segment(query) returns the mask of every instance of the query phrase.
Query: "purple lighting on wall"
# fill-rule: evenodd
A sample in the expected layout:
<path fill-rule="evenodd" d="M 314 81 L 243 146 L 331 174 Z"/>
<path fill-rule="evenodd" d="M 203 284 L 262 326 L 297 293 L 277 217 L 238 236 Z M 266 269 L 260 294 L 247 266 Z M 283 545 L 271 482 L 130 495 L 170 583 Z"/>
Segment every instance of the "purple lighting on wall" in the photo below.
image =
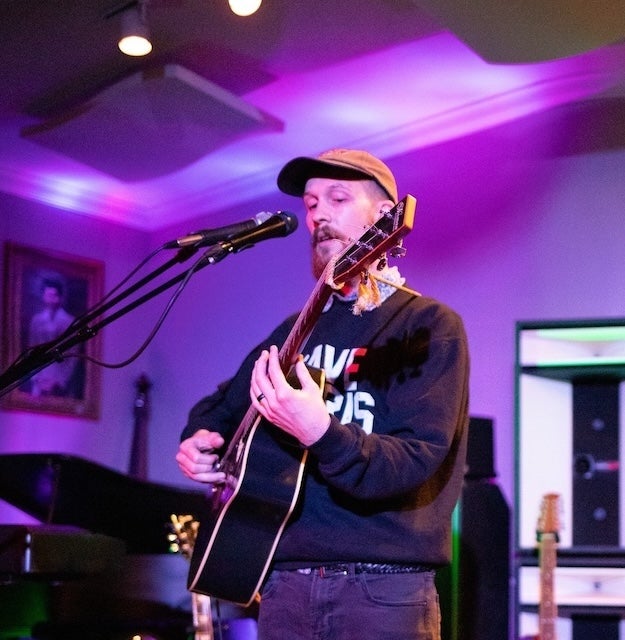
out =
<path fill-rule="evenodd" d="M 0 152 L 0 187 L 15 194 L 66 209 L 151 228 L 205 212 L 208 202 L 214 210 L 275 192 L 275 175 L 285 160 L 308 149 L 312 152 L 341 145 L 364 147 L 385 158 L 474 133 L 569 102 L 584 99 L 610 89 L 617 82 L 625 64 L 625 47 L 616 46 L 565 59 L 536 64 L 494 65 L 486 63 L 451 34 L 443 33 L 315 70 L 289 74 L 241 97 L 248 103 L 287 124 L 284 130 L 269 131 L 233 140 L 185 168 L 152 180 L 126 183 L 40 148 L 34 161 L 30 144 L 21 140 L 16 148 Z"/>

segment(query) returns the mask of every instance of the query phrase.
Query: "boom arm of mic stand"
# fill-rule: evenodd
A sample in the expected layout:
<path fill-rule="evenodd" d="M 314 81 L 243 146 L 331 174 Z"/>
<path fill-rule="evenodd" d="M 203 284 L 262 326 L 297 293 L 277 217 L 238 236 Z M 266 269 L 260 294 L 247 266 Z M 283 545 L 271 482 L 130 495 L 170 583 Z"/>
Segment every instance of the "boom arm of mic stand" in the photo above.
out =
<path fill-rule="evenodd" d="M 134 284 L 130 286 L 112 299 L 98 304 L 81 316 L 62 334 L 54 340 L 37 345 L 22 355 L 0 375 L 0 398 L 23 383 L 33 375 L 53 362 L 62 360 L 67 350 L 96 336 L 102 328 L 180 282 L 190 274 L 222 259 L 228 254 L 218 256 L 219 260 L 212 259 L 209 254 L 215 250 L 211 246 L 200 259 L 190 268 L 178 274 L 110 315 L 91 325 L 89 324 L 104 313 L 175 265 L 184 261 L 197 252 L 196 247 L 190 246 L 182 249 L 171 259 Z"/>

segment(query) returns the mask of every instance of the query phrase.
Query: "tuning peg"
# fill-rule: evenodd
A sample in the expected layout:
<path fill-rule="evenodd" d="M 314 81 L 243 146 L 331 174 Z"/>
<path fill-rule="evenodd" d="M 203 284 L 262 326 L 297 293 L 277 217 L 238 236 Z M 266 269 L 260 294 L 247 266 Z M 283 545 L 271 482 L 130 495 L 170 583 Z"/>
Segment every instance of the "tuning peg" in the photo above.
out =
<path fill-rule="evenodd" d="M 400 244 L 390 249 L 389 254 L 394 258 L 401 258 L 405 256 L 407 252 L 407 250 Z"/>

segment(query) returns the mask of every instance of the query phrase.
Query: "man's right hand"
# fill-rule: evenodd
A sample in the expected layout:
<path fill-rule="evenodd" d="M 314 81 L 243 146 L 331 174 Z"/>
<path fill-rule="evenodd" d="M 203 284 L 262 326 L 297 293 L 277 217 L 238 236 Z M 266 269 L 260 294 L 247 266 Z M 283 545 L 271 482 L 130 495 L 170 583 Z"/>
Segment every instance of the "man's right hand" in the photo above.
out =
<path fill-rule="evenodd" d="M 176 460 L 181 471 L 186 477 L 199 482 L 212 483 L 221 483 L 225 481 L 225 473 L 219 471 L 219 455 L 214 452 L 224 445 L 224 438 L 218 433 L 204 429 L 200 429 L 191 437 L 181 442 L 176 456 Z"/>

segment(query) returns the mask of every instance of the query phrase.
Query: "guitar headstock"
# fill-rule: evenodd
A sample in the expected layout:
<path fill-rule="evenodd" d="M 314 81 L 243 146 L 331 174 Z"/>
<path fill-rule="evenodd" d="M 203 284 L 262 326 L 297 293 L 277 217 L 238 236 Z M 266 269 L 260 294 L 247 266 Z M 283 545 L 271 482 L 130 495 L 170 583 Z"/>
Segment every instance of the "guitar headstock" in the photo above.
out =
<path fill-rule="evenodd" d="M 537 525 L 537 533 L 539 538 L 545 534 L 554 534 L 557 538 L 560 528 L 560 498 L 559 494 L 553 493 L 544 494 L 541 504 Z"/>
<path fill-rule="evenodd" d="M 361 237 L 351 243 L 338 257 L 331 268 L 332 273 L 328 276 L 332 284 L 338 286 L 356 276 L 366 269 L 370 264 L 380 257 L 387 251 L 400 244 L 402 238 L 410 232 L 413 225 L 416 206 L 416 199 L 410 195 L 406 195 L 396 206 L 381 216 L 379 220 L 368 228 Z"/>
<path fill-rule="evenodd" d="M 170 543 L 170 550 L 173 552 L 179 552 L 187 558 L 191 558 L 199 526 L 199 522 L 195 520 L 191 515 L 180 515 L 171 514 L 171 533 L 167 535 Z"/>

